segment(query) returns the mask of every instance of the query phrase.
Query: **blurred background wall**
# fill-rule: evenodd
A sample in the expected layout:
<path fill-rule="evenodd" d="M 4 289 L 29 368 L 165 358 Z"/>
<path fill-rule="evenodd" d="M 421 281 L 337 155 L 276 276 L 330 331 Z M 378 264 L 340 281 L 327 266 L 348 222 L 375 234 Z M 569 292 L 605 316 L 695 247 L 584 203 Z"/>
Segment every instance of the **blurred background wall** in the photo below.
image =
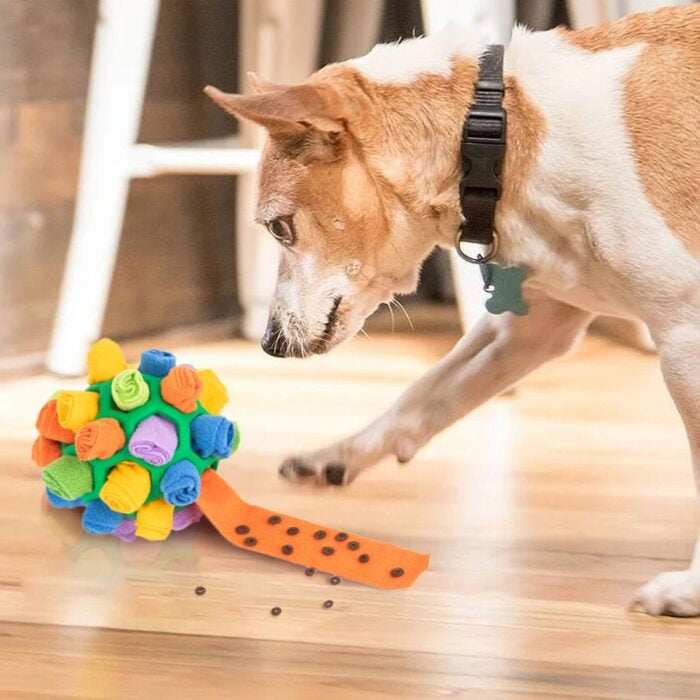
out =
<path fill-rule="evenodd" d="M 0 314 L 0 356 L 43 350 L 47 347 L 72 223 L 93 35 L 97 14 L 97 0 L 0 0 Z M 132 181 L 116 269 L 105 322 L 105 332 L 118 338 L 205 320 L 236 317 L 233 205 L 234 177 L 171 176 Z M 230 0 L 164 0 L 161 8 L 140 134 L 143 141 L 175 141 L 221 135 L 234 131 L 236 123 L 202 97 L 202 86 L 210 81 L 232 91 L 236 86 L 237 3 Z"/>

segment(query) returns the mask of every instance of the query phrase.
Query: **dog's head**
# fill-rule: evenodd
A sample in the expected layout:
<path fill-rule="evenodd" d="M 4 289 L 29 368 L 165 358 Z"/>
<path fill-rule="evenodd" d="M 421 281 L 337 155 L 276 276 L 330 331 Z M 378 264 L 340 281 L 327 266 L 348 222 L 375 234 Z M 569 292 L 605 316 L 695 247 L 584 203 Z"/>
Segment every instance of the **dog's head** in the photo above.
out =
<path fill-rule="evenodd" d="M 387 175 L 387 161 L 401 170 L 410 151 L 409 135 L 402 135 L 403 149 L 387 159 L 387 152 L 396 136 L 377 110 L 370 86 L 354 71 L 331 66 L 314 75 L 307 83 L 289 87 L 266 83 L 252 75 L 255 94 L 249 96 L 226 94 L 210 87 L 205 91 L 218 104 L 238 118 L 249 119 L 265 127 L 269 135 L 262 157 L 257 219 L 282 246 L 277 285 L 262 346 L 268 353 L 278 356 L 303 356 L 324 352 L 355 334 L 378 305 L 391 299 L 394 294 L 412 292 L 417 283 L 421 263 L 435 243 Z"/>

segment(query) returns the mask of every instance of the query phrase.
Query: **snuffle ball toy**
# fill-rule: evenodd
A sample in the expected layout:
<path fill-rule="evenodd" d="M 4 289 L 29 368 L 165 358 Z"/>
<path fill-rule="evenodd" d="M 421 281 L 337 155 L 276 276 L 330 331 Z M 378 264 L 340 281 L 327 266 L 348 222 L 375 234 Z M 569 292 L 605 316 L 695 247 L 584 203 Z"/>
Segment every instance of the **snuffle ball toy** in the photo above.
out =
<path fill-rule="evenodd" d="M 183 530 L 206 516 L 223 537 L 236 546 L 322 570 L 383 588 L 401 588 L 409 586 L 428 565 L 429 556 L 269 511 L 245 502 L 216 472 L 220 460 L 232 455 L 241 440 L 238 426 L 220 413 L 229 400 L 226 388 L 212 370 L 177 364 L 172 353 L 153 349 L 143 352 L 138 368 L 128 366 L 120 346 L 105 337 L 93 345 L 88 354 L 88 387 L 84 391 L 58 391 L 41 408 L 36 424 L 39 434 L 32 448 L 32 459 L 41 468 L 48 500 L 54 508 L 82 508 L 82 526 L 88 532 L 98 535 L 114 535 L 127 542 L 139 537 L 149 540 L 164 540 L 173 531 Z"/>

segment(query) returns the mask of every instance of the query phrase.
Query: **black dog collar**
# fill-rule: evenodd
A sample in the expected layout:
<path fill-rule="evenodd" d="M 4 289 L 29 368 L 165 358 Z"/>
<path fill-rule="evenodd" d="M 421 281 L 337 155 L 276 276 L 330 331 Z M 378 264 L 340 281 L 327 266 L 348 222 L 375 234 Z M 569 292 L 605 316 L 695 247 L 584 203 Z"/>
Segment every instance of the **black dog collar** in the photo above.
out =
<path fill-rule="evenodd" d="M 501 195 L 500 173 L 506 146 L 507 115 L 503 105 L 504 90 L 503 73 L 504 46 L 500 45 L 489 45 L 481 57 L 479 75 L 476 83 L 473 103 L 466 116 L 463 128 L 461 146 L 462 178 L 460 184 L 460 207 L 464 220 L 459 229 L 456 240 L 456 249 L 460 256 L 469 262 L 482 263 L 494 257 L 497 251 L 497 239 L 494 232 L 494 223 L 496 204 Z M 460 248 L 463 243 L 481 244 L 487 248 L 484 254 L 474 257 L 468 255 Z"/>

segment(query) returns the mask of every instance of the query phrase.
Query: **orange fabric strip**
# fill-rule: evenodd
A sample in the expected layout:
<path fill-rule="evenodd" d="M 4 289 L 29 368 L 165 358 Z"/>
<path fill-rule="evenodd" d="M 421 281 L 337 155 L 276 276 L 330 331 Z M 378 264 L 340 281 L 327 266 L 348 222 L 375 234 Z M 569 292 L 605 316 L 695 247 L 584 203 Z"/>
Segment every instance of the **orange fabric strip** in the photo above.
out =
<path fill-rule="evenodd" d="M 36 427 L 40 434 L 46 438 L 60 442 L 73 444 L 75 438 L 75 434 L 72 430 L 62 427 L 58 421 L 57 408 L 57 399 L 50 399 L 42 408 L 37 418 Z"/>
<path fill-rule="evenodd" d="M 60 443 L 40 435 L 35 441 L 32 448 L 32 458 L 36 465 L 43 468 L 61 456 L 62 452 Z"/>
<path fill-rule="evenodd" d="M 78 430 L 75 439 L 76 454 L 80 460 L 87 461 L 93 459 L 108 459 L 124 446 L 126 441 L 125 435 L 118 421 L 113 418 L 101 418 L 87 424 Z"/>
<path fill-rule="evenodd" d="M 197 409 L 197 401 L 202 392 L 202 380 L 194 370 L 186 366 L 175 366 L 162 381 L 160 386 L 162 399 L 184 413 L 191 413 Z"/>
<path fill-rule="evenodd" d="M 384 589 L 408 588 L 429 565 L 430 556 L 360 536 L 343 532 L 246 503 L 212 468 L 202 474 L 202 490 L 197 503 L 207 518 L 223 537 L 235 546 L 331 573 L 341 577 Z"/>

